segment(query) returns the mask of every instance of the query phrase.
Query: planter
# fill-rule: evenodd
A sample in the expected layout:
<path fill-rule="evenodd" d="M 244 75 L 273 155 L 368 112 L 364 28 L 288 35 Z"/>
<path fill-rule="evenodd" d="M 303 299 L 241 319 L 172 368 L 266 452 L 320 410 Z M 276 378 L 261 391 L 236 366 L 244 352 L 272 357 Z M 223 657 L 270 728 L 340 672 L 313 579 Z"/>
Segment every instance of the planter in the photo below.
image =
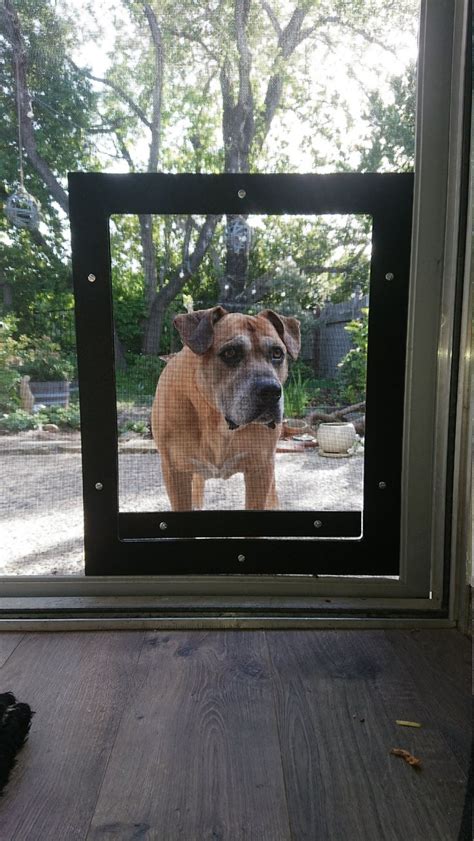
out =
<path fill-rule="evenodd" d="M 356 432 L 353 424 L 348 422 L 321 423 L 318 428 L 317 436 L 321 454 L 337 456 L 347 456 L 349 448 L 352 446 L 356 438 Z"/>
<path fill-rule="evenodd" d="M 70 381 L 56 381 L 36 382 L 30 381 L 29 386 L 34 398 L 36 404 L 43 404 L 47 406 L 55 405 L 67 408 L 69 406 L 70 388 Z"/>
<path fill-rule="evenodd" d="M 281 437 L 285 438 L 312 432 L 314 431 L 309 426 L 306 420 L 298 419 L 291 418 L 283 421 L 282 428 L 282 433 Z"/>

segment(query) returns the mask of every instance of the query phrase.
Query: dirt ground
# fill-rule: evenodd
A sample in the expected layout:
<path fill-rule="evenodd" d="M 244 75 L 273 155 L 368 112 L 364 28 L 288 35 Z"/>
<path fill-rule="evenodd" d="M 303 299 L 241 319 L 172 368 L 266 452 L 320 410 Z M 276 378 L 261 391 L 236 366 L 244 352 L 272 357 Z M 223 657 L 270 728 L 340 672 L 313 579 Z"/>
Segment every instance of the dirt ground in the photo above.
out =
<path fill-rule="evenodd" d="M 84 568 L 82 533 L 83 525 L 81 461 L 79 437 L 69 436 L 66 441 L 56 438 L 41 440 L 34 438 L 0 440 L 0 470 L 2 489 L 0 500 L 0 575 L 82 575 Z M 297 453 L 279 453 L 276 457 L 276 476 L 281 508 L 285 510 L 356 510 L 361 508 L 362 496 L 363 457 L 359 456 L 334 460 L 321 457 L 316 449 Z M 119 453 L 119 485 L 120 511 L 163 511 L 170 509 L 162 478 L 159 457 L 150 442 L 130 441 Z M 234 509 L 243 507 L 244 495 L 243 477 L 238 474 L 227 480 L 209 480 L 206 484 L 205 509 Z"/>

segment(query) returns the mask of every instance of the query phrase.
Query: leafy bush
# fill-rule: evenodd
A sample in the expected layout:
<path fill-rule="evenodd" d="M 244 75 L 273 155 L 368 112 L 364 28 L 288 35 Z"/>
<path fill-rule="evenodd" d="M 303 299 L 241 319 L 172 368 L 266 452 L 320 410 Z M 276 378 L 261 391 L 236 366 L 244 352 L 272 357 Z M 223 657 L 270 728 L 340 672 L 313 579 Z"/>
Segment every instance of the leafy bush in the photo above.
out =
<path fill-rule="evenodd" d="M 348 404 L 360 402 L 365 399 L 368 340 L 368 307 L 361 310 L 361 319 L 350 322 L 344 328 L 350 333 L 354 346 L 344 357 L 338 365 L 340 369 L 339 380 L 342 386 L 345 399 Z"/>
<path fill-rule="evenodd" d="M 18 362 L 17 349 L 17 343 L 12 334 L 15 328 L 15 319 L 9 317 L 2 320 L 0 327 L 0 412 L 10 412 L 15 410 L 19 405 L 18 385 L 20 380 L 20 375 L 17 369 Z"/>
<path fill-rule="evenodd" d="M 147 437 L 150 435 L 150 428 L 148 422 L 137 420 L 139 421 L 127 421 L 121 425 L 120 424 L 119 431 L 121 433 L 131 431 Z"/>
<path fill-rule="evenodd" d="M 21 408 L 0 417 L 0 433 L 8 434 L 9 433 L 25 431 L 33 429 L 38 429 L 48 423 L 52 423 L 63 429 L 80 429 L 80 421 L 79 408 L 77 404 L 72 404 L 67 408 L 56 406 L 46 407 L 36 414 L 30 414 Z"/>
<path fill-rule="evenodd" d="M 305 376 L 305 370 L 307 370 L 307 366 L 300 362 L 293 365 L 284 389 L 284 409 L 286 417 L 296 418 L 302 416 L 311 401 L 312 391 L 310 377 Z"/>
<path fill-rule="evenodd" d="M 140 355 L 128 355 L 128 367 L 124 370 L 116 370 L 117 400 L 125 402 L 130 401 L 142 403 L 144 397 L 149 397 L 154 395 L 159 377 L 164 367 L 165 363 L 156 356 Z"/>
<path fill-rule="evenodd" d="M 41 410 L 37 416 L 41 424 L 52 423 L 64 429 L 72 429 L 76 430 L 80 429 L 80 414 L 78 404 L 72 403 L 67 408 L 59 406 L 48 406 Z"/>
<path fill-rule="evenodd" d="M 5 414 L 0 417 L 0 433 L 9 433 L 23 431 L 40 428 L 41 422 L 38 415 L 33 415 L 21 409 L 17 409 L 9 414 Z"/>
<path fill-rule="evenodd" d="M 74 375 L 75 367 L 71 358 L 62 353 L 59 345 L 46 336 L 32 338 L 22 335 L 16 341 L 16 351 L 18 372 L 22 375 L 29 375 L 33 381 L 48 381 L 71 380 Z"/>

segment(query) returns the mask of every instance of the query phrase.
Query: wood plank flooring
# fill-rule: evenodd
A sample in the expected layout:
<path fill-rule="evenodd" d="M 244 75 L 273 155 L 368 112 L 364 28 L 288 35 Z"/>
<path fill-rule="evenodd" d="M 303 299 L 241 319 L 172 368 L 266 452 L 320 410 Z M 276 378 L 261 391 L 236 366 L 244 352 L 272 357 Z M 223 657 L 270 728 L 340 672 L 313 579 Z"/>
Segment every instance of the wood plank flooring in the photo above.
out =
<path fill-rule="evenodd" d="M 311 841 L 466 841 L 472 835 L 461 829 L 470 751 L 470 642 L 455 631 L 215 631 L 0 634 L 0 691 L 10 690 L 36 710 L 30 736 L 0 804 L 0 840 L 5 841 Z M 421 758 L 424 767 L 418 772 L 389 752 L 392 747 L 405 748 Z M 396 718 L 421 722 L 420 729 L 399 727 Z"/>

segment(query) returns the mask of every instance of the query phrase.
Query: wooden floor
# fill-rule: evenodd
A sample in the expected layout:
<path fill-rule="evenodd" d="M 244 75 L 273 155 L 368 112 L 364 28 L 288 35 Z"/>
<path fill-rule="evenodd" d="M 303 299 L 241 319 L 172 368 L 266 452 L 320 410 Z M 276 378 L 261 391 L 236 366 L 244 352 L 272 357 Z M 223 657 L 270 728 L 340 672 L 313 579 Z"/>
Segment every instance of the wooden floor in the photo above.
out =
<path fill-rule="evenodd" d="M 10 690 L 36 710 L 30 737 L 0 805 L 0 838 L 4 841 L 285 841 L 457 841 L 471 836 L 461 832 L 470 748 L 470 642 L 455 631 L 382 631 L 135 632 L 0 634 L 0 691 Z M 418 772 L 388 751 L 394 747 L 407 749 L 422 759 L 423 769 Z M 420 730 L 398 726 L 396 718 L 421 722 Z"/>

